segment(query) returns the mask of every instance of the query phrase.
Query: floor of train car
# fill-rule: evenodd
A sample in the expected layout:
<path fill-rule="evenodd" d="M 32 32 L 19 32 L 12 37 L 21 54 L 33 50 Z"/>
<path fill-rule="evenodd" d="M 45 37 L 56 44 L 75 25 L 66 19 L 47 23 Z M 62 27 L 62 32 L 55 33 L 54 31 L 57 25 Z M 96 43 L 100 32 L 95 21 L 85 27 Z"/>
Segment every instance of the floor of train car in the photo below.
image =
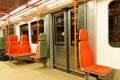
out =
<path fill-rule="evenodd" d="M 43 66 L 42 64 L 37 62 L 33 63 L 23 62 L 15 61 L 9 62 L 11 61 L 7 61 L 3 62 L 0 62 L 0 80 L 85 80 L 84 78 L 71 74 L 65 73 L 67 72 L 60 71 L 56 69 L 50 69 L 43 67 Z M 95 80 L 94 77 L 93 79 L 89 79 L 91 80 Z"/>

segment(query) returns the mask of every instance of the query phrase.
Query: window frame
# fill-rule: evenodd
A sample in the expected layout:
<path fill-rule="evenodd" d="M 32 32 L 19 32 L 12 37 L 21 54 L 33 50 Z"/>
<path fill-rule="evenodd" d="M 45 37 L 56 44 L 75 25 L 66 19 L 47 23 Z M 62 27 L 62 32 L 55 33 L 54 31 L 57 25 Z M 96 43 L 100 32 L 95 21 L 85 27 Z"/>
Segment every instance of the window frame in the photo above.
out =
<path fill-rule="evenodd" d="M 31 36 L 31 42 L 35 44 L 37 43 L 37 38 L 38 40 L 37 33 L 37 21 L 32 21 L 30 24 Z M 41 25 L 40 23 L 39 29 L 39 36 L 40 34 L 40 33 L 44 33 L 45 29 L 44 26 L 45 28 L 44 23 L 44 19 L 43 18 L 39 20 L 39 24 L 41 20 L 42 22 L 42 23 Z M 33 27 L 35 30 L 35 32 L 33 32 Z M 43 30 L 41 31 L 40 32 L 41 29 Z M 42 27 L 40 26 L 42 25 Z"/>
<path fill-rule="evenodd" d="M 120 27 L 119 29 L 120 23 L 118 23 L 120 20 L 120 1 L 114 0 L 115 1 L 111 1 L 108 6 L 108 26 L 109 24 L 108 28 L 109 26 L 108 30 L 109 34 L 108 32 L 108 41 L 110 46 L 113 47 L 120 47 Z M 119 3 L 119 7 L 118 5 Z"/>

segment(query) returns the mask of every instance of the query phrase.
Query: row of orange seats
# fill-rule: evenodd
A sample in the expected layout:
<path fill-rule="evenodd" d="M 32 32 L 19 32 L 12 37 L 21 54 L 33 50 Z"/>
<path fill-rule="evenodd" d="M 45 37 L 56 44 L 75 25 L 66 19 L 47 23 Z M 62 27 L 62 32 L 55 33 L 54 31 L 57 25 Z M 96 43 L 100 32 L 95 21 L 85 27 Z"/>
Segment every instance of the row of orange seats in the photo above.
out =
<path fill-rule="evenodd" d="M 18 40 L 18 36 L 14 34 L 12 36 L 11 34 L 8 38 L 8 40 L 6 46 L 7 55 L 14 57 L 20 56 L 31 55 L 35 55 L 35 53 L 31 52 L 31 48 L 29 43 L 28 36 L 27 35 L 23 35 L 22 34 L 21 39 L 20 43 Z"/>

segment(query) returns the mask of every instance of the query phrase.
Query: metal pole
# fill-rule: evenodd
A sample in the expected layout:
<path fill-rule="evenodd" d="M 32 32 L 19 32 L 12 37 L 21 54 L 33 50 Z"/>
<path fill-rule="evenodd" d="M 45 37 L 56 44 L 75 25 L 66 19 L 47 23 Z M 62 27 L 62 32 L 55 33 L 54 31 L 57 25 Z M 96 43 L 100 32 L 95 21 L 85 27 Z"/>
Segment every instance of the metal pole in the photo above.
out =
<path fill-rule="evenodd" d="M 77 51 L 76 43 L 77 45 L 76 40 L 76 31 L 77 23 L 76 25 L 77 19 L 76 21 L 77 12 L 76 14 L 77 10 L 76 12 L 77 1 L 75 0 L 74 1 L 74 66 L 75 72 L 82 74 L 86 74 L 85 73 L 78 70 L 77 57 L 76 49 Z"/>

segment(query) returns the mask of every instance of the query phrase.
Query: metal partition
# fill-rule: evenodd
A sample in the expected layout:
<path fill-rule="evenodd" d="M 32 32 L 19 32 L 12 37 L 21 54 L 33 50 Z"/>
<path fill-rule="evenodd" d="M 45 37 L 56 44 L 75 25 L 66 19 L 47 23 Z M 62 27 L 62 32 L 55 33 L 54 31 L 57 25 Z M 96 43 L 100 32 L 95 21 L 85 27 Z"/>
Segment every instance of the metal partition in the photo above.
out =
<path fill-rule="evenodd" d="M 66 26 L 65 23 L 66 25 L 66 20 L 64 19 L 66 19 L 65 15 L 66 17 L 65 12 L 66 11 L 61 11 L 61 12 L 54 14 L 53 15 L 53 21 L 54 29 L 53 27 L 54 32 L 53 30 L 54 34 L 53 32 L 54 40 L 54 66 L 56 67 L 60 67 L 66 69 L 67 66 L 66 63 L 67 65 L 66 56 L 67 58 L 66 53 L 66 41 L 65 43 L 66 39 L 66 28 L 65 30 Z"/>
<path fill-rule="evenodd" d="M 54 54 L 53 61 L 54 61 L 53 66 L 59 68 L 65 69 L 67 72 L 74 71 L 74 64 L 73 66 L 74 62 L 74 13 L 73 8 L 69 9 L 66 9 L 57 13 L 53 14 L 53 50 Z M 82 4 L 78 6 L 77 9 L 77 31 L 76 35 L 77 39 L 77 46 L 78 48 L 79 34 L 79 30 L 82 28 L 86 28 L 86 8 L 85 4 Z M 78 54 L 78 50 L 77 48 L 77 52 Z M 79 62 L 78 60 L 78 64 L 79 66 Z M 78 58 L 79 60 L 79 57 Z"/>

